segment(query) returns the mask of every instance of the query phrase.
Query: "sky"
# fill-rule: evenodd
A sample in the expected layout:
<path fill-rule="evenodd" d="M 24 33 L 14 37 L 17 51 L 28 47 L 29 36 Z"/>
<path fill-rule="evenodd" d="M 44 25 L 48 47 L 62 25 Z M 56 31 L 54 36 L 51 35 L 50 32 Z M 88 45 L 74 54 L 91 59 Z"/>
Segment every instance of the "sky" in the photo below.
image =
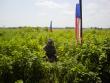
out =
<path fill-rule="evenodd" d="M 40 26 L 44 27 L 47 26 L 47 28 L 50 24 L 51 19 L 53 23 L 53 27 L 74 27 L 75 23 L 75 7 L 77 2 L 78 4 L 79 0 L 0 0 L 0 26 L 12 27 L 25 26 Z M 83 13 L 82 11 L 83 19 L 83 27 L 93 27 L 106 28 L 110 28 L 110 0 L 82 0 L 83 4 Z"/>

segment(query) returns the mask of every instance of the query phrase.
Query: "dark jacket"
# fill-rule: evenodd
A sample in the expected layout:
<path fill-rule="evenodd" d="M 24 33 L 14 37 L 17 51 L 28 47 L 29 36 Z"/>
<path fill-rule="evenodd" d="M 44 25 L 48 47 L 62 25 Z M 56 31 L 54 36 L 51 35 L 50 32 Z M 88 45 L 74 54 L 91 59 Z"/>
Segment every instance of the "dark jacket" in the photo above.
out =
<path fill-rule="evenodd" d="M 50 59 L 53 55 L 54 57 L 56 53 L 56 50 L 54 46 L 55 45 L 49 45 L 47 44 L 44 48 L 45 52 L 46 50 L 46 54 Z"/>

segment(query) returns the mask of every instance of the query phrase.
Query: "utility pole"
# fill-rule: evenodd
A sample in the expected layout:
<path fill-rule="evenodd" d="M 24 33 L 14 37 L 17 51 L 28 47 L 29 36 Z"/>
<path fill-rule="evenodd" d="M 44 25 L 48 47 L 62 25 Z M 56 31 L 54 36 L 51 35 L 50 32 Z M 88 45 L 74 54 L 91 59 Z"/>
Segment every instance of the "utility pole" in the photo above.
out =
<path fill-rule="evenodd" d="M 83 33 L 82 26 L 82 0 L 79 0 L 80 6 L 80 21 L 81 19 L 80 24 L 81 31 L 80 32 L 81 43 L 82 45 L 82 33 L 83 35 L 82 31 Z"/>

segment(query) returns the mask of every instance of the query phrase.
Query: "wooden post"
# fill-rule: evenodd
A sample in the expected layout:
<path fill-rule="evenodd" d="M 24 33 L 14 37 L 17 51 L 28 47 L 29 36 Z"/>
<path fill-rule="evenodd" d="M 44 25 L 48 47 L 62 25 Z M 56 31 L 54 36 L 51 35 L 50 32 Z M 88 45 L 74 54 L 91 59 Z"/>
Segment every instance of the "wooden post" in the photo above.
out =
<path fill-rule="evenodd" d="M 50 32 L 52 32 L 52 20 L 50 23 Z"/>
<path fill-rule="evenodd" d="M 82 45 L 82 43 L 83 32 L 82 29 L 82 0 L 79 0 L 80 6 L 80 37 L 81 39 L 80 40 Z"/>

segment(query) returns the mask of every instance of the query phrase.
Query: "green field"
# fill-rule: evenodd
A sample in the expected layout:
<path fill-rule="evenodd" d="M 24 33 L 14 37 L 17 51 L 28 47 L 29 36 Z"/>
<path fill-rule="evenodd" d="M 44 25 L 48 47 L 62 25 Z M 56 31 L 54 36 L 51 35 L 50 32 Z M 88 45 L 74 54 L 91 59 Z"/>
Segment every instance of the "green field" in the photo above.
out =
<path fill-rule="evenodd" d="M 74 29 L 54 29 L 53 32 L 48 32 L 47 28 L 42 29 L 37 27 L 38 28 L 32 28 L 26 27 L 28 28 L 15 28 L 17 29 L 1 28 L 0 31 L 0 83 L 51 83 L 109 83 L 110 79 L 110 29 L 84 29 L 83 32 L 83 42 L 82 46 L 80 45 L 76 46 L 75 41 L 75 36 Z M 53 39 L 54 41 L 57 52 L 57 62 L 52 63 L 43 58 L 45 56 L 45 52 L 43 49 L 49 38 Z"/>

